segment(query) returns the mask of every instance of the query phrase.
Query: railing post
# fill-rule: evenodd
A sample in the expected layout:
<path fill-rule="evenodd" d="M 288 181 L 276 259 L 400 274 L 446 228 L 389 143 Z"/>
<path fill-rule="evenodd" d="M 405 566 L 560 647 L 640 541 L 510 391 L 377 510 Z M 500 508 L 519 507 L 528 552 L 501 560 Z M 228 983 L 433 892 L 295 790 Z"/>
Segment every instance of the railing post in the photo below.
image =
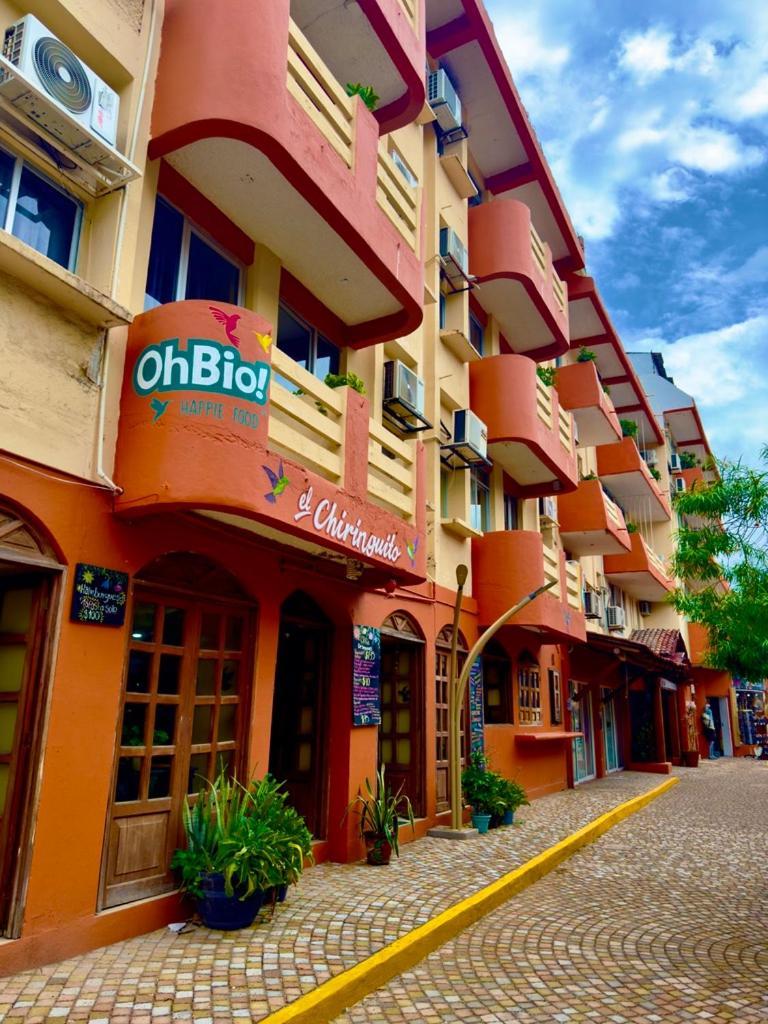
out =
<path fill-rule="evenodd" d="M 369 404 L 368 399 L 351 388 L 344 387 L 345 397 L 343 418 L 344 440 L 341 486 L 346 493 L 365 498 L 368 491 Z"/>

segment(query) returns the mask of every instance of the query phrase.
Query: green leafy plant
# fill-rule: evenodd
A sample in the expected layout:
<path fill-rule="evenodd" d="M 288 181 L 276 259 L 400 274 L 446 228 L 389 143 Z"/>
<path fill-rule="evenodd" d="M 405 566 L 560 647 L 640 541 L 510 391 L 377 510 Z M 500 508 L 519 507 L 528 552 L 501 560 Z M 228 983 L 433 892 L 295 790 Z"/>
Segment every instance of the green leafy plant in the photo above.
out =
<path fill-rule="evenodd" d="M 386 839 L 395 855 L 399 856 L 399 828 L 401 819 L 409 823 L 413 831 L 415 827 L 414 815 L 410 800 L 403 792 L 404 786 L 400 786 L 394 795 L 385 780 L 385 766 L 382 764 L 376 776 L 376 788 L 375 793 L 368 778 L 365 779 L 365 793 L 359 792 L 348 806 L 345 815 L 354 810 L 358 814 L 360 835 L 364 838 L 373 837 Z"/>
<path fill-rule="evenodd" d="M 628 520 L 626 522 L 626 527 L 629 534 L 633 534 L 637 532 L 638 528 L 637 524 L 632 521 Z"/>
<path fill-rule="evenodd" d="M 693 453 L 687 452 L 681 452 L 679 455 L 680 464 L 683 469 L 691 469 L 696 467 L 697 463 L 696 457 Z"/>
<path fill-rule="evenodd" d="M 370 111 L 374 111 L 380 98 L 375 92 L 372 86 L 364 86 L 360 83 L 347 83 L 346 88 L 347 95 L 351 97 L 356 95 L 360 97 L 363 102 Z"/>
<path fill-rule="evenodd" d="M 649 471 L 652 477 L 657 481 L 661 481 L 661 475 L 659 470 L 654 466 L 650 466 Z"/>
<path fill-rule="evenodd" d="M 598 479 L 597 475 L 593 472 L 589 472 L 589 473 L 582 475 L 581 478 L 582 481 L 589 481 Z"/>
<path fill-rule="evenodd" d="M 620 424 L 623 436 L 626 437 L 636 438 L 638 433 L 638 424 L 633 420 L 621 419 Z"/>
<path fill-rule="evenodd" d="M 580 347 L 577 357 L 577 362 L 587 362 L 596 360 L 596 352 L 589 350 L 585 347 Z"/>
<path fill-rule="evenodd" d="M 512 779 L 502 778 L 499 788 L 499 796 L 504 802 L 504 810 L 515 811 L 521 806 L 529 806 L 530 804 L 524 789 L 519 783 Z"/>
<path fill-rule="evenodd" d="M 537 366 L 536 371 L 538 378 L 547 386 L 553 386 L 556 378 L 556 367 L 551 367 Z"/>
<path fill-rule="evenodd" d="M 601 381 L 601 386 L 603 391 L 606 395 L 610 395 L 611 391 L 609 386 Z"/>
<path fill-rule="evenodd" d="M 327 386 L 335 389 L 340 387 L 347 386 L 362 395 L 367 394 L 365 385 L 361 378 L 353 373 L 337 374 L 329 373 L 324 377 L 324 382 Z"/>
<path fill-rule="evenodd" d="M 475 751 L 471 756 L 469 763 L 462 772 L 461 778 L 463 795 L 466 802 L 472 807 L 473 813 L 479 814 L 502 815 L 506 809 L 505 800 L 502 790 L 502 785 L 506 780 L 488 767 L 488 758 L 482 751 Z"/>

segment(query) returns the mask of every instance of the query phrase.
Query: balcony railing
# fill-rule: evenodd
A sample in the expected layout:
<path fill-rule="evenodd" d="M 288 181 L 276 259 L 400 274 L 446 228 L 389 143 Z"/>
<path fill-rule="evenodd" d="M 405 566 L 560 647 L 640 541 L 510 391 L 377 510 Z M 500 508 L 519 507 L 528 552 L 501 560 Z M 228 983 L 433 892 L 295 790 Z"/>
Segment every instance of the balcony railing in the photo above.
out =
<path fill-rule="evenodd" d="M 403 9 L 410 24 L 414 27 L 416 26 L 416 19 L 417 17 L 415 0 L 398 0 L 402 9 Z"/>
<path fill-rule="evenodd" d="M 551 252 L 548 245 L 541 240 L 532 223 L 530 227 L 531 239 L 531 247 L 535 264 L 542 275 L 546 280 L 548 267 L 552 263 Z M 566 292 L 565 285 L 553 268 L 551 274 L 551 287 L 554 298 L 561 312 L 565 312 L 566 300 Z"/>
<path fill-rule="evenodd" d="M 536 410 L 539 418 L 549 430 L 553 430 L 553 397 L 552 388 L 548 386 L 537 376 L 536 381 Z M 574 446 L 573 427 L 573 421 L 571 415 L 558 405 L 558 434 L 560 442 L 565 451 L 572 455 Z"/>
<path fill-rule="evenodd" d="M 566 560 L 565 564 L 566 578 L 567 602 L 569 606 L 580 611 L 582 610 L 582 572 L 580 563 L 575 560 Z"/>
<path fill-rule="evenodd" d="M 295 362 L 277 348 L 273 348 L 272 365 L 275 378 L 271 391 L 271 411 L 269 429 L 270 445 L 276 452 L 301 463 L 337 485 L 343 486 L 345 467 L 344 457 L 346 389 L 332 389 Z M 410 521 L 415 515 L 416 472 L 415 447 L 412 442 L 402 441 L 376 421 L 368 420 L 368 499 Z"/>
<path fill-rule="evenodd" d="M 558 550 L 550 547 L 545 543 L 543 547 L 544 580 L 546 584 L 554 581 L 554 585 L 549 592 L 554 596 L 559 598 L 561 594 L 560 561 L 560 555 Z"/>
<path fill-rule="evenodd" d="M 353 100 L 345 92 L 301 31 L 291 18 L 289 26 L 288 69 L 287 83 L 289 92 L 295 98 L 346 163 L 351 169 L 353 160 L 354 114 Z"/>
<path fill-rule="evenodd" d="M 408 183 L 394 165 L 387 147 L 387 141 L 382 138 L 379 143 L 377 178 L 377 201 L 379 206 L 397 228 L 409 244 L 410 248 L 416 251 L 418 239 L 418 190 Z"/>

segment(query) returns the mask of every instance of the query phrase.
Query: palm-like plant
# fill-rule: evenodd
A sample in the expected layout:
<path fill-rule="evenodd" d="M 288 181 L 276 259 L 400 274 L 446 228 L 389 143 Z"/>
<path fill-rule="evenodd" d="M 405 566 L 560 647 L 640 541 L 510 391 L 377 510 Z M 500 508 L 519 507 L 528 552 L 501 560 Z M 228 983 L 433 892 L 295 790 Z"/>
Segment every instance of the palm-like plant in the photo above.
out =
<path fill-rule="evenodd" d="M 385 780 L 385 766 L 382 765 L 376 775 L 376 789 L 375 794 L 369 779 L 365 778 L 365 793 L 359 792 L 349 805 L 345 814 L 354 809 L 359 817 L 359 827 L 361 836 L 370 840 L 383 840 L 389 844 L 395 855 L 399 856 L 399 828 L 401 819 L 409 823 L 413 831 L 415 827 L 414 814 L 410 799 L 403 792 L 402 784 L 394 795 Z"/>

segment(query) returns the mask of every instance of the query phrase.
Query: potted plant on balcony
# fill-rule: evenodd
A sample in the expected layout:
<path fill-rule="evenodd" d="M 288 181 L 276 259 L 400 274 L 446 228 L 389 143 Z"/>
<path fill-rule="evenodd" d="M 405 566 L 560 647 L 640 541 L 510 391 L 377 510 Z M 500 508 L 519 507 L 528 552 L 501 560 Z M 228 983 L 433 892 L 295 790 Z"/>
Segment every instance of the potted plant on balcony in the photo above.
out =
<path fill-rule="evenodd" d="M 363 102 L 370 111 L 374 112 L 380 98 L 375 92 L 372 86 L 364 86 L 360 83 L 347 83 L 346 88 L 347 95 L 351 97 L 357 95 Z"/>
<path fill-rule="evenodd" d="M 585 347 L 580 347 L 577 357 L 577 362 L 584 363 L 582 362 L 596 361 L 596 352 L 589 350 Z"/>
<path fill-rule="evenodd" d="M 373 866 L 383 866 L 389 864 L 392 853 L 399 857 L 399 829 L 402 819 L 410 824 L 413 832 L 415 826 L 414 815 L 410 800 L 403 792 L 402 784 L 394 795 L 385 780 L 385 766 L 382 765 L 376 775 L 376 789 L 375 794 L 368 778 L 365 779 L 365 793 L 360 792 L 348 806 L 345 815 L 355 809 L 359 819 L 359 831 L 366 844 L 367 863 Z"/>
<path fill-rule="evenodd" d="M 554 367 L 536 366 L 536 373 L 538 377 L 546 386 L 550 387 L 554 385 L 556 377 L 556 368 Z"/>
<path fill-rule="evenodd" d="M 637 524 L 630 520 L 626 520 L 626 529 L 629 534 L 633 534 L 637 532 L 638 528 Z"/>
<path fill-rule="evenodd" d="M 638 433 L 638 424 L 633 420 L 621 419 L 620 424 L 623 437 L 630 437 L 636 440 Z"/>

